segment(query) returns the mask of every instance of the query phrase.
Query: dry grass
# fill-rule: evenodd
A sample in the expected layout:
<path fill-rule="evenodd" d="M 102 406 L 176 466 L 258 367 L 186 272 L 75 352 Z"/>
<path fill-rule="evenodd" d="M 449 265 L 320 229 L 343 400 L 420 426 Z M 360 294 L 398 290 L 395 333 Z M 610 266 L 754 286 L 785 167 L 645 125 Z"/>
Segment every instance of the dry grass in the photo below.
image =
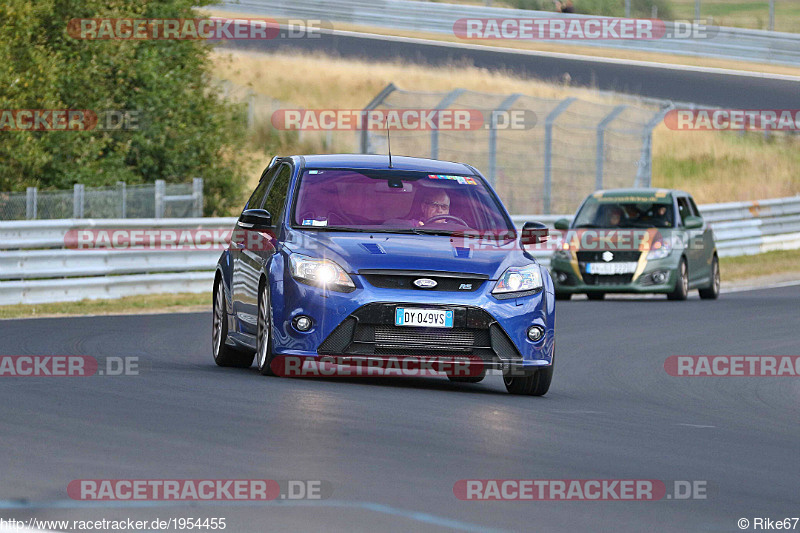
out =
<path fill-rule="evenodd" d="M 799 272 L 797 266 L 800 261 L 800 250 L 791 250 L 789 251 L 776 251 L 757 255 L 734 257 L 725 257 L 720 259 L 720 270 L 723 280 L 730 281 L 748 280 L 760 277 Z"/>
<path fill-rule="evenodd" d="M 654 133 L 653 181 L 655 186 L 671 188 L 682 188 L 692 193 L 698 203 L 708 203 L 784 197 L 800 194 L 800 136 L 775 135 L 767 139 L 760 133 L 739 134 L 730 132 L 672 131 L 662 125 Z"/>
<path fill-rule="evenodd" d="M 50 303 L 30 305 L 26 304 L 0 306 L 0 319 L 19 318 L 37 318 L 82 315 L 100 315 L 123 314 L 192 312 L 211 310 L 211 286 L 209 292 L 200 294 L 188 293 L 143 295 L 126 297 L 117 299 L 85 300 L 77 302 Z"/>

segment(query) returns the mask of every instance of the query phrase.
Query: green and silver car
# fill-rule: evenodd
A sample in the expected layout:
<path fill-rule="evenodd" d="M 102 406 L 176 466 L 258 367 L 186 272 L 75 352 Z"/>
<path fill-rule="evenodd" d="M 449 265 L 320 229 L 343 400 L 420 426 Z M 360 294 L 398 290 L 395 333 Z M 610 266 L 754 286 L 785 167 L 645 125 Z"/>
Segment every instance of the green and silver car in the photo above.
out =
<path fill-rule="evenodd" d="M 674 300 L 685 300 L 692 289 L 698 289 L 701 299 L 715 299 L 719 296 L 720 280 L 719 262 L 713 232 L 703 219 L 692 197 L 684 191 L 661 189 L 616 189 L 596 191 L 584 200 L 571 223 L 566 219 L 559 219 L 554 227 L 561 232 L 561 239 L 556 235 L 556 248 L 550 266 L 557 299 L 568 299 L 574 294 L 586 294 L 590 300 L 600 300 L 608 293 L 662 293 Z"/>

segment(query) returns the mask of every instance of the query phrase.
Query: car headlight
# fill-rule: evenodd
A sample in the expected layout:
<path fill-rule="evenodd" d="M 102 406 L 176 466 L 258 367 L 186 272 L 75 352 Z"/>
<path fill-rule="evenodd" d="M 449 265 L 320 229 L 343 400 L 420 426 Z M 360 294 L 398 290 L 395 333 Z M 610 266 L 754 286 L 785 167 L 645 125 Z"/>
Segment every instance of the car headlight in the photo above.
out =
<path fill-rule="evenodd" d="M 298 254 L 292 254 L 290 257 L 291 271 L 293 278 L 304 283 L 323 287 L 344 292 L 348 292 L 355 289 L 355 285 L 350 277 L 341 266 L 330 260 L 313 258 Z"/>
<path fill-rule="evenodd" d="M 669 239 L 656 239 L 653 243 L 647 256 L 647 260 L 654 260 L 666 258 L 672 251 L 672 245 Z"/>
<path fill-rule="evenodd" d="M 509 267 L 497 282 L 492 292 L 494 294 L 505 294 L 531 291 L 539 289 L 543 287 L 541 272 L 538 265 L 533 264 L 525 267 Z"/>

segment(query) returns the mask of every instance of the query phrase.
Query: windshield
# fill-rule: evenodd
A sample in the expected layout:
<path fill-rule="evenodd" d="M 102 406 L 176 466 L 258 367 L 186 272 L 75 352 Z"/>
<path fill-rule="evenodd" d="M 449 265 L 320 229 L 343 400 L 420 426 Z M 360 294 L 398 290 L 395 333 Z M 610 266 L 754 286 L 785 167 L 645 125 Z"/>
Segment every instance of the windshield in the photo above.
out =
<path fill-rule="evenodd" d="M 573 228 L 611 228 L 615 227 L 630 228 L 670 228 L 674 226 L 674 215 L 671 198 L 642 198 L 643 201 L 619 201 L 613 198 L 598 198 L 591 196 L 584 204 L 577 215 L 573 223 Z"/>
<path fill-rule="evenodd" d="M 492 232 L 514 232 L 513 227 L 498 203 L 480 178 L 474 176 L 433 174 L 391 170 L 362 170 L 317 169 L 305 171 L 300 181 L 293 217 L 293 225 L 311 229 L 331 228 L 352 231 L 385 231 L 389 232 L 446 233 L 469 231 Z"/>

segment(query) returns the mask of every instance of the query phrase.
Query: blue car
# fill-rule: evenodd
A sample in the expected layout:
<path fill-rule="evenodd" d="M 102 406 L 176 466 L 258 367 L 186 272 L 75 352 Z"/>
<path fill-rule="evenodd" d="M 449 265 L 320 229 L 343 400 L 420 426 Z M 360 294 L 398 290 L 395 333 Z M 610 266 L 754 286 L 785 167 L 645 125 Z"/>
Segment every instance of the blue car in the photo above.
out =
<path fill-rule="evenodd" d="M 529 221 L 519 233 L 495 192 L 476 169 L 465 164 L 417 158 L 375 155 L 317 155 L 273 158 L 239 218 L 231 244 L 218 260 L 213 291 L 213 356 L 219 366 L 250 367 L 254 358 L 262 375 L 275 375 L 278 362 L 287 358 L 331 361 L 341 367 L 397 357 L 413 357 L 439 364 L 469 364 L 475 370 L 466 375 L 444 371 L 452 381 L 479 382 L 488 372 L 501 373 L 509 393 L 541 396 L 548 391 L 553 374 L 555 326 L 554 287 L 549 273 L 524 248 L 547 239 L 547 228 L 541 224 Z"/>

